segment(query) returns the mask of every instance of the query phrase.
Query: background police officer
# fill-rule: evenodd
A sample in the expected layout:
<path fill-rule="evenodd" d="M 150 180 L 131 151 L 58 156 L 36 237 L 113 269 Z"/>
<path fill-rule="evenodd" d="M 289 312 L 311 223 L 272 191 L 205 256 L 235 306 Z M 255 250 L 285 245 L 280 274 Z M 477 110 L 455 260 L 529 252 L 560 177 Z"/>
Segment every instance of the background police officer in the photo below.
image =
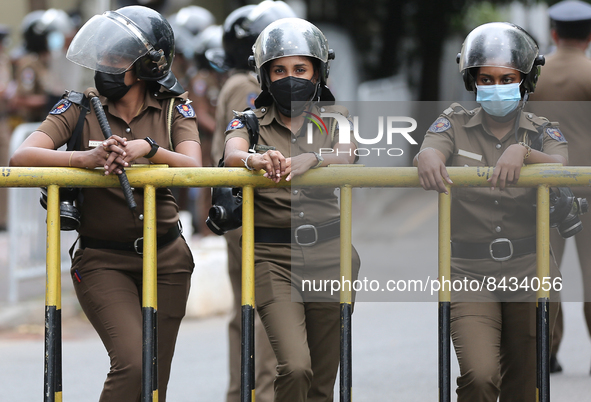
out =
<path fill-rule="evenodd" d="M 591 126 L 591 116 L 588 105 L 591 100 L 591 60 L 584 55 L 591 40 L 591 5 L 585 2 L 568 0 L 558 3 L 548 9 L 551 22 L 551 35 L 556 46 L 556 51 L 548 56 L 534 94 L 529 98 L 533 101 L 554 101 L 552 102 L 532 102 L 529 109 L 559 123 L 563 132 L 567 134 L 568 144 L 569 164 L 575 166 L 591 166 L 591 139 L 588 133 Z M 591 335 L 591 246 L 591 215 L 587 214 L 580 217 L 584 230 L 575 235 L 575 241 L 583 280 L 584 298 L 584 314 L 588 330 Z M 560 311 L 553 335 L 551 366 L 551 372 L 560 372 L 562 368 L 556 357 L 563 334 L 563 317 Z M 564 253 L 565 241 L 557 230 L 551 230 L 551 242 L 553 254 L 559 267 Z M 591 189 L 583 187 L 573 187 L 572 190 L 577 197 L 585 197 L 591 201 Z"/>

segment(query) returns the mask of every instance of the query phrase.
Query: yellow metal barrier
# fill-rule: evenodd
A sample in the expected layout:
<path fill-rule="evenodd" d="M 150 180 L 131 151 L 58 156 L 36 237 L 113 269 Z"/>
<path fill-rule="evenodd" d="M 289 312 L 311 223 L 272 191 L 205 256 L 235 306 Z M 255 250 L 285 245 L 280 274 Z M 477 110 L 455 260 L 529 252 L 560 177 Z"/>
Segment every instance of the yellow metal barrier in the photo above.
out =
<path fill-rule="evenodd" d="M 258 174 L 254 174 L 242 168 L 155 168 L 150 169 L 131 168 L 126 171 L 132 187 L 145 187 L 144 264 L 144 276 L 143 307 L 150 310 L 153 323 L 145 327 L 145 336 L 154 337 L 157 311 L 155 277 L 156 256 L 155 243 L 155 187 L 243 187 L 243 329 L 250 332 L 247 337 L 249 343 L 243 350 L 243 370 L 247 370 L 248 376 L 243 374 L 242 401 L 255 400 L 254 377 L 254 339 L 252 326 L 254 310 L 254 187 L 286 187 L 292 184 L 284 182 L 276 184 Z M 119 187 L 117 176 L 104 176 L 101 170 L 89 170 L 69 168 L 14 168 L 2 167 L 0 171 L 0 187 L 48 187 L 48 227 L 46 316 L 53 324 L 46 327 L 46 368 L 45 401 L 61 401 L 61 310 L 59 252 L 59 187 Z M 323 187 L 339 187 L 341 191 L 341 240 L 349 247 L 341 247 L 342 273 L 348 279 L 351 275 L 351 188 L 356 187 L 419 187 L 416 168 L 386 168 L 352 167 L 346 169 L 329 167 L 312 171 L 293 180 L 294 186 Z M 530 165 L 522 169 L 518 187 L 537 187 L 537 247 L 538 275 L 546 278 L 549 274 L 549 186 L 591 186 L 591 167 L 564 167 L 557 165 Z M 543 401 L 549 401 L 548 351 L 549 329 L 548 319 L 549 293 L 541 290 L 538 295 L 538 398 Z M 450 387 L 449 380 L 449 312 L 450 290 L 439 293 L 440 316 L 439 321 L 440 334 L 439 375 L 440 400 L 449 400 Z M 343 321 L 341 368 L 341 400 L 351 400 L 350 329 L 350 315 L 351 295 L 343 294 L 341 300 Z M 439 277 L 450 278 L 450 195 L 439 195 Z M 487 187 L 494 168 L 471 168 L 451 167 L 447 169 L 455 186 Z M 157 368 L 154 347 L 144 352 L 144 369 L 151 370 L 153 382 Z M 146 384 L 146 391 L 157 401 L 157 383 Z"/>

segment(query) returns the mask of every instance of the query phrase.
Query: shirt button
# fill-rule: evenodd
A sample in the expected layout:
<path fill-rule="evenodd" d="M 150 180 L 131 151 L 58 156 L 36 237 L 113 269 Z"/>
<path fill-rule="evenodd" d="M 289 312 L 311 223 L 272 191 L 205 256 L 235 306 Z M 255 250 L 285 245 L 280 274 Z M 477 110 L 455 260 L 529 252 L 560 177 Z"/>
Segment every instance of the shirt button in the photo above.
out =
<path fill-rule="evenodd" d="M 299 193 L 299 190 L 293 190 L 293 194 L 296 195 Z"/>
<path fill-rule="evenodd" d="M 501 144 L 497 144 L 495 145 L 496 149 L 499 149 L 503 146 Z"/>
<path fill-rule="evenodd" d="M 125 129 L 126 134 L 127 133 L 130 133 L 131 131 L 131 130 L 129 127 Z"/>
<path fill-rule="evenodd" d="M 139 220 L 142 220 L 142 222 L 144 218 L 143 214 L 140 214 L 139 216 Z"/>
<path fill-rule="evenodd" d="M 301 218 L 305 217 L 304 216 L 304 212 L 301 212 L 297 215 Z"/>
<path fill-rule="evenodd" d="M 497 233 L 501 232 L 501 228 L 502 227 L 498 226 L 496 228 L 495 226 L 495 230 Z"/>
<path fill-rule="evenodd" d="M 494 200 L 494 204 L 496 205 L 500 205 L 499 204 L 498 200 Z"/>
<path fill-rule="evenodd" d="M 291 143 L 295 143 L 297 141 L 296 138 L 292 138 L 291 141 Z"/>
<path fill-rule="evenodd" d="M 261 111 L 263 113 L 267 112 L 266 111 L 266 108 L 262 108 Z"/>

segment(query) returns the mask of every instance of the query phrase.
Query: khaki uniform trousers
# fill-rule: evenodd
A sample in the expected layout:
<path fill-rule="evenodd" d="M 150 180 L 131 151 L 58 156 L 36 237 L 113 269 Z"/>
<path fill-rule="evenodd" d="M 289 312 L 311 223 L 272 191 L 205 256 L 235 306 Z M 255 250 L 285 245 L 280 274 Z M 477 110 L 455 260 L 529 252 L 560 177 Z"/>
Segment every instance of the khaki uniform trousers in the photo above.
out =
<path fill-rule="evenodd" d="M 229 346 L 229 367 L 230 381 L 225 402 L 240 402 L 241 376 L 241 302 L 242 279 L 241 228 L 225 233 L 224 237 L 227 241 L 228 271 L 233 291 L 233 305 L 232 316 L 228 326 Z M 265 330 L 257 313 L 255 319 L 255 378 L 256 402 L 273 402 L 273 383 L 276 373 L 277 360 L 272 349 Z"/>
<path fill-rule="evenodd" d="M 496 402 L 498 397 L 499 402 L 536 402 L 536 309 L 535 294 L 496 295 L 491 292 L 485 292 L 472 296 L 472 301 L 452 292 L 450 319 L 451 335 L 460 368 L 460 375 L 457 380 L 457 388 L 458 402 Z M 504 272 L 507 277 L 517 276 L 535 276 L 536 262 L 536 254 L 530 254 L 502 263 L 496 263 L 491 260 L 474 260 L 452 259 L 452 264 L 461 267 L 455 270 L 467 272 L 468 266 L 477 267 L 485 274 Z M 558 303 L 550 303 L 550 333 L 552 333 L 559 307 Z M 556 277 L 558 273 L 556 265 L 551 264 L 551 276 Z M 516 301 L 499 301 L 501 296 L 507 300 L 513 299 Z M 554 301 L 556 292 L 551 292 L 551 296 Z"/>
<path fill-rule="evenodd" d="M 340 305 L 337 294 L 336 301 L 310 302 L 302 298 L 297 280 L 292 284 L 292 267 L 299 272 L 303 272 L 302 277 L 297 279 L 310 279 L 327 272 L 331 275 L 339 272 L 339 253 L 340 241 L 338 238 L 308 247 L 293 246 L 282 244 L 256 243 L 255 248 L 255 293 L 257 308 L 278 361 L 277 374 L 274 384 L 275 402 L 332 402 L 334 386 L 340 359 Z M 357 252 L 353 247 L 352 273 L 353 279 L 357 278 L 360 262 Z M 312 264 L 304 264 L 310 260 Z M 306 270 L 310 274 L 307 278 Z"/>
<path fill-rule="evenodd" d="M 591 334 L 591 239 L 591 214 L 580 215 L 581 222 L 583 223 L 583 230 L 574 236 L 578 256 L 579 264 L 581 268 L 582 279 L 584 294 L 584 302 L 583 306 L 585 319 L 590 336 Z M 557 264 L 560 268 L 565 248 L 565 239 L 560 236 L 559 232 L 555 229 L 551 229 L 550 234 L 550 238 L 552 249 Z M 562 311 L 560 309 L 555 327 L 553 332 L 552 351 L 553 355 L 557 353 L 563 336 L 564 327 Z"/>
<path fill-rule="evenodd" d="M 111 366 L 100 397 L 99 402 L 139 402 L 141 394 L 142 353 L 142 256 L 135 253 L 120 251 L 85 248 L 76 250 L 71 270 L 76 294 L 84 312 L 99 335 L 109 354 Z M 194 266 L 191 252 L 184 239 L 180 237 L 173 242 L 158 250 L 157 307 L 158 329 L 158 378 L 159 400 L 166 402 L 166 392 L 176 340 L 181 320 L 184 316 L 190 285 L 190 277 Z M 76 278 L 75 273 L 80 279 L 80 283 Z"/>

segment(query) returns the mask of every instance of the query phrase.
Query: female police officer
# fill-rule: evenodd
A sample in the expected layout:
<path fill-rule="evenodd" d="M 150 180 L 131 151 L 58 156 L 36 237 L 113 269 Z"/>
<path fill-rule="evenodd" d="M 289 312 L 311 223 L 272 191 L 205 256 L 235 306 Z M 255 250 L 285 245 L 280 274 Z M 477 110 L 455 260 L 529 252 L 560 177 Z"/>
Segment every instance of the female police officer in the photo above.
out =
<path fill-rule="evenodd" d="M 452 183 L 444 166 L 495 166 L 489 181 L 492 188 L 453 188 L 451 232 L 452 242 L 452 280 L 493 278 L 498 284 L 504 278 L 506 284 L 527 281 L 536 275 L 535 232 L 535 189 L 505 187 L 517 182 L 523 164 L 567 162 L 566 142 L 558 129 L 549 125 L 547 120 L 521 111 L 529 93 L 533 92 L 543 57 L 538 55 L 538 46 L 530 35 L 522 29 L 509 23 L 489 23 L 474 29 L 465 40 L 458 60 L 467 90 L 475 92 L 481 108 L 467 110 L 456 104 L 445 110 L 430 128 L 414 163 L 418 168 L 421 185 L 427 190 L 446 192 L 445 183 Z M 502 291 L 500 286 L 496 292 L 492 287 L 476 294 L 453 292 L 451 308 L 451 332 L 461 372 L 457 382 L 458 401 L 513 401 L 534 401 L 536 396 L 535 298 L 530 292 Z"/>
<path fill-rule="evenodd" d="M 339 362 L 339 303 L 333 299 L 323 302 L 302 292 L 301 279 L 338 278 L 339 262 L 339 212 L 337 199 L 332 189 L 292 188 L 258 189 L 255 193 L 255 291 L 257 308 L 278 361 L 275 383 L 275 401 L 332 401 L 333 388 Z M 310 170 L 327 164 L 353 163 L 355 144 L 338 144 L 338 130 L 334 137 L 316 131 L 310 144 L 306 140 L 305 112 L 320 115 L 323 111 L 348 115 L 347 110 L 334 106 L 319 107 L 316 101 L 335 101 L 326 84 L 329 58 L 333 55 L 321 30 L 303 19 L 284 18 L 271 23 L 261 32 L 253 48 L 255 65 L 262 91 L 255 102 L 260 128 L 258 152 L 249 153 L 249 139 L 246 127 L 238 119 L 230 122 L 226 135 L 225 166 L 244 166 L 251 170 L 266 170 L 264 176 L 278 183 L 282 178 L 289 180 Z M 340 152 L 321 157 L 319 148 L 334 148 Z M 353 251 L 353 270 L 355 278 L 360 263 L 357 253 Z"/>
<path fill-rule="evenodd" d="M 174 167 L 197 167 L 201 165 L 201 155 L 195 114 L 170 69 L 174 54 L 174 38 L 169 23 L 158 13 L 146 7 L 130 6 L 95 16 L 82 27 L 70 46 L 67 57 L 73 62 L 95 70 L 95 83 L 98 91 L 93 88 L 86 91 L 86 95 L 98 92 L 113 134 L 109 139 L 105 140 L 93 110 L 86 114 L 79 150 L 65 152 L 56 150 L 70 140 L 82 110 L 73 104 L 73 95 L 68 95 L 55 106 L 40 127 L 26 139 L 11 159 L 11 164 L 17 166 L 54 166 L 88 168 L 104 167 L 106 174 L 117 173 L 133 163 L 162 163 Z M 141 292 L 142 286 L 142 258 L 137 239 L 143 236 L 143 191 L 135 190 L 133 194 L 138 207 L 131 213 L 120 188 L 90 188 L 82 190 L 80 208 L 80 247 L 75 253 L 71 270 L 76 293 L 85 313 L 100 336 L 110 356 L 111 366 L 100 399 L 105 402 L 127 402 L 140 400 L 142 340 Z M 160 400 L 164 400 L 177 333 L 185 308 L 194 263 L 190 251 L 178 228 L 178 209 L 169 189 L 157 189 L 158 326 L 159 384 Z"/>

